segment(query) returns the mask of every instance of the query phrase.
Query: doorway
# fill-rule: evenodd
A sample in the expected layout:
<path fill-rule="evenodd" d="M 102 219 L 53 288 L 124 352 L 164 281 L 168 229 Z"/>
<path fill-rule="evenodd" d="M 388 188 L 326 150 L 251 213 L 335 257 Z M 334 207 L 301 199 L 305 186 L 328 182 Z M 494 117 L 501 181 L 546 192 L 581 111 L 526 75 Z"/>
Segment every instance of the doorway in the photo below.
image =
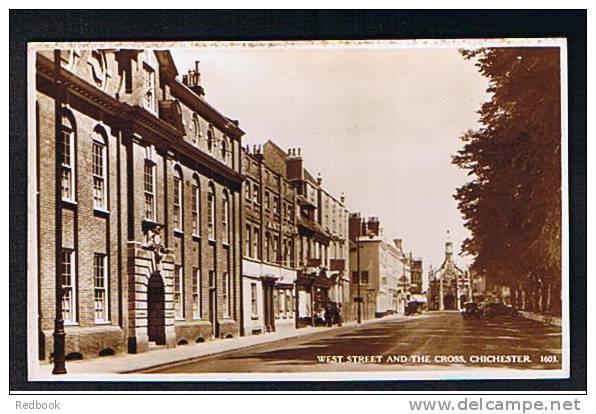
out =
<path fill-rule="evenodd" d="M 166 345 L 165 330 L 165 289 L 161 275 L 157 271 L 151 275 L 149 280 L 147 297 L 148 303 L 148 337 L 150 342 L 154 342 L 158 345 Z"/>
<path fill-rule="evenodd" d="M 449 293 L 444 296 L 444 309 L 447 310 L 453 310 L 457 309 L 457 304 L 456 299 L 454 295 L 450 293 Z"/>

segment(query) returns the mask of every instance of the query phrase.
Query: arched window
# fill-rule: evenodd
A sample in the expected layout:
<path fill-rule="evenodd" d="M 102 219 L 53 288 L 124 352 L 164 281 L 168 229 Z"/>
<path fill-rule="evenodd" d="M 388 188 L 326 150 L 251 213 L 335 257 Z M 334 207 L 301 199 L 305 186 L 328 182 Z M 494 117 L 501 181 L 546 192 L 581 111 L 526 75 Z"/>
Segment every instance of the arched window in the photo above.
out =
<path fill-rule="evenodd" d="M 68 114 L 63 114 L 61 125 L 61 191 L 63 200 L 74 202 L 76 198 L 74 182 L 75 183 L 76 168 L 75 157 L 75 128 L 72 116 L 69 112 Z"/>
<path fill-rule="evenodd" d="M 200 140 L 201 136 L 200 122 L 198 116 L 195 114 L 193 114 L 192 122 L 192 126 L 193 130 L 191 135 L 193 144 L 197 145 Z"/>
<path fill-rule="evenodd" d="M 212 125 L 210 125 L 207 134 L 207 139 L 208 151 L 211 152 L 213 151 L 215 137 L 214 130 Z"/>
<path fill-rule="evenodd" d="M 207 205 L 208 211 L 207 210 L 208 217 L 208 238 L 211 240 L 215 240 L 215 193 L 213 184 L 211 183 L 208 190 L 208 207 Z"/>
<path fill-rule="evenodd" d="M 230 237 L 229 233 L 230 229 L 229 221 L 230 213 L 230 208 L 229 197 L 227 191 L 224 191 L 223 196 L 223 207 L 222 228 L 222 232 L 223 242 L 227 244 L 230 242 Z"/>
<path fill-rule="evenodd" d="M 225 135 L 222 137 L 221 152 L 221 156 L 224 163 L 228 162 L 227 161 L 227 157 L 228 145 L 227 138 Z"/>
<path fill-rule="evenodd" d="M 182 173 L 180 168 L 177 164 L 174 168 L 174 174 L 173 178 L 174 186 L 173 218 L 173 222 L 174 230 L 183 231 L 183 188 Z"/>
<path fill-rule="evenodd" d="M 196 175 L 193 177 L 192 188 L 191 200 L 192 218 L 192 229 L 193 235 L 200 235 L 200 186 L 199 179 Z"/>
<path fill-rule="evenodd" d="M 92 164 L 93 186 L 93 203 L 95 209 L 103 210 L 107 210 L 108 179 L 107 168 L 108 159 L 107 156 L 107 135 L 105 129 L 99 125 L 95 127 L 93 134 L 92 151 Z"/>

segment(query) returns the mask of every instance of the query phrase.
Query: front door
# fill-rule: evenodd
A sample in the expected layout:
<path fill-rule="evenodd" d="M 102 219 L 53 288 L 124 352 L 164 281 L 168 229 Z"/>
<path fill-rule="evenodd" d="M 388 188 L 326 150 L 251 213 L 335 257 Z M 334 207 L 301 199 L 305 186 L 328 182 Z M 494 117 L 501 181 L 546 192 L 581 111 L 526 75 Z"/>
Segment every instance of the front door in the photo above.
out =
<path fill-rule="evenodd" d="M 147 297 L 148 303 L 148 334 L 149 340 L 159 345 L 165 345 L 165 289 L 161 275 L 157 272 L 152 274 L 149 280 Z"/>

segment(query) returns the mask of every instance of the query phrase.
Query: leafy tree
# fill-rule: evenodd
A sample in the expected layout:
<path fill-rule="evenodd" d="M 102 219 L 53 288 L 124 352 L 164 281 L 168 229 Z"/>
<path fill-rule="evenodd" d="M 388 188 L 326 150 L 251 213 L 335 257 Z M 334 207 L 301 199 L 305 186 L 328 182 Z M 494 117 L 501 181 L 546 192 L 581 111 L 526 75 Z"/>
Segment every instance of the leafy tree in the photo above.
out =
<path fill-rule="evenodd" d="M 474 60 L 481 74 L 489 79 L 488 91 L 492 98 L 479 109 L 481 128 L 466 132 L 461 138 L 465 146 L 453 158 L 453 164 L 469 171 L 470 181 L 456 190 L 455 198 L 466 225 L 473 235 L 463 243 L 462 251 L 474 257 L 473 270 L 485 276 L 491 284 L 511 286 L 514 290 L 532 280 L 537 281 L 543 310 L 551 301 L 557 311 L 559 307 L 561 275 L 561 142 L 560 73 L 559 49 L 534 47 L 530 48 L 488 48 L 461 52 L 465 59 Z"/>

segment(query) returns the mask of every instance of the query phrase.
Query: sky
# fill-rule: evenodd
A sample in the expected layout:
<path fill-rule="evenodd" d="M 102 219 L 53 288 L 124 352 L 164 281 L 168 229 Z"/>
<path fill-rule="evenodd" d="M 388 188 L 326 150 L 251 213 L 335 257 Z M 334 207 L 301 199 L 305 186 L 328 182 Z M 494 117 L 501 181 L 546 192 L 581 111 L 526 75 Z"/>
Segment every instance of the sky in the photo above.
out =
<path fill-rule="evenodd" d="M 431 264 L 436 268 L 443 262 L 445 241 L 449 237 L 458 253 L 462 242 L 469 235 L 453 198 L 456 188 L 468 180 L 467 173 L 451 164 L 451 157 L 462 145 L 459 138 L 465 131 L 479 127 L 477 109 L 490 98 L 485 92 L 488 85 L 472 62 L 464 60 L 455 48 L 409 48 L 333 47 L 322 45 L 311 48 L 257 47 L 217 47 L 171 50 L 180 74 L 186 73 L 198 59 L 207 101 L 228 117 L 238 120 L 245 133 L 243 144 L 261 144 L 271 139 L 284 149 L 301 148 L 306 168 L 315 176 L 321 172 L 324 187 L 336 197 L 345 192 L 348 211 L 379 217 L 386 241 L 402 238 L 404 249 L 423 259 L 425 274 Z M 464 266 L 470 263 L 469 257 L 456 257 L 456 262 Z"/>

